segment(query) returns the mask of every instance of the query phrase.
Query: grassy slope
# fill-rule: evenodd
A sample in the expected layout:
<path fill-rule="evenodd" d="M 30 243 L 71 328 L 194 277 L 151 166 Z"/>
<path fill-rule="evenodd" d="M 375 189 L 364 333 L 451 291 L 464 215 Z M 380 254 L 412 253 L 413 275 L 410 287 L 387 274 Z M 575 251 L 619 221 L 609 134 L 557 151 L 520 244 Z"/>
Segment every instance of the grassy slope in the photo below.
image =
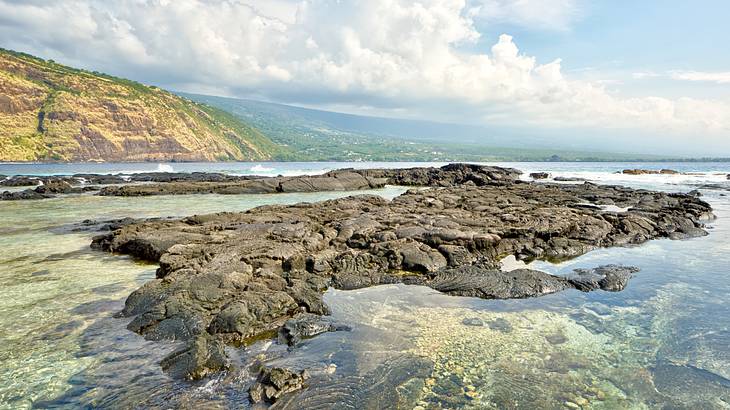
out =
<path fill-rule="evenodd" d="M 73 161 L 198 160 L 262 160 L 280 157 L 286 149 L 274 143 L 257 130 L 224 111 L 185 99 L 161 89 L 99 73 L 75 69 L 25 54 L 0 49 L 0 161 L 23 161 L 50 160 Z"/>

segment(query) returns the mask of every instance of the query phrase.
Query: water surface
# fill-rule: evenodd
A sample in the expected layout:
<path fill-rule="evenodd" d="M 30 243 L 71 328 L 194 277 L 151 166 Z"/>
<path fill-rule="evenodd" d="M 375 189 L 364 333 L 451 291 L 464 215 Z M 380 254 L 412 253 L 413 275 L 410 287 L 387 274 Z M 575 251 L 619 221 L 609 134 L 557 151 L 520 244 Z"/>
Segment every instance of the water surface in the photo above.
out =
<path fill-rule="evenodd" d="M 385 381 L 383 391 L 389 391 L 407 369 L 419 375 L 387 396 L 405 408 L 730 408 L 730 263 L 730 205 L 727 179 L 730 164 L 589 164 L 506 164 L 525 170 L 670 191 L 688 191 L 706 183 L 717 187 L 701 190 L 718 214 L 707 237 L 683 241 L 656 240 L 638 247 L 603 249 L 557 265 L 537 261 L 531 266 L 561 275 L 575 268 L 618 262 L 642 268 L 623 293 L 568 291 L 536 299 L 495 301 L 445 296 L 427 288 L 392 285 L 353 291 L 330 291 L 324 296 L 336 320 L 349 324 L 353 331 L 329 333 L 310 340 L 292 352 L 268 342 L 229 352 L 241 362 L 263 351 L 277 364 L 313 369 L 314 379 L 304 397 L 315 401 L 338 390 L 366 405 L 375 380 Z M 127 294 L 154 276 L 155 266 L 88 249 L 92 233 L 69 231 L 69 225 L 88 219 L 190 215 L 197 213 L 242 210 L 258 205 L 329 199 L 351 193 L 300 194 L 123 198 L 76 195 L 40 201 L 0 202 L 0 408 L 152 407 L 227 408 L 247 406 L 246 388 L 252 377 L 244 368 L 195 383 L 175 381 L 163 374 L 156 362 L 178 346 L 172 343 L 150 342 L 125 329 L 128 319 L 113 318 Z M 58 165 L 0 165 L 0 174 L 37 174 L 161 170 L 214 170 L 235 173 L 322 172 L 347 166 L 369 167 L 367 163 L 239 164 L 139 164 Z M 660 168 L 699 172 L 703 175 L 626 176 L 613 173 L 624 168 Z M 402 193 L 402 188 L 392 187 L 370 192 L 389 197 Z M 409 164 L 371 164 L 379 166 L 401 166 Z"/>

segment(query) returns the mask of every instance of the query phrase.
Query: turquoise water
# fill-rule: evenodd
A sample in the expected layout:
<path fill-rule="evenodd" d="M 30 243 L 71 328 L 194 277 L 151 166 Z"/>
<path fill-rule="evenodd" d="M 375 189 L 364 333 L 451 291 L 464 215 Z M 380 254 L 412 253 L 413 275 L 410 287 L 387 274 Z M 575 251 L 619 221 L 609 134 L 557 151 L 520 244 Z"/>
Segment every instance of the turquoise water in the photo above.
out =
<path fill-rule="evenodd" d="M 406 366 L 423 357 L 433 364 L 433 372 L 419 384 L 419 396 L 411 398 L 406 408 L 730 408 L 730 258 L 730 204 L 727 179 L 730 164 L 529 164 L 507 164 L 526 171 L 548 171 L 556 175 L 579 176 L 603 183 L 619 183 L 670 191 L 686 191 L 708 182 L 719 186 L 701 190 L 718 215 L 707 237 L 683 241 L 658 240 L 637 247 L 602 249 L 561 264 L 534 263 L 536 268 L 557 273 L 608 263 L 632 264 L 643 269 L 621 293 L 571 291 L 530 300 L 489 301 L 445 296 L 422 287 L 384 286 L 355 291 L 329 291 L 325 296 L 335 319 L 352 325 L 353 331 L 323 334 L 290 353 L 266 342 L 233 353 L 244 358 L 263 352 L 276 359 L 272 363 L 310 367 L 315 375 L 310 393 L 349 376 L 367 376 L 404 358 Z M 67 225 L 87 219 L 189 215 L 219 211 L 243 210 L 262 204 L 323 200 L 349 193 L 218 196 L 214 195 L 141 198 L 115 198 L 78 195 L 40 201 L 0 202 L 0 408 L 156 407 L 227 408 L 244 406 L 249 375 L 243 369 L 195 383 L 173 381 L 161 372 L 156 362 L 176 347 L 170 343 L 148 342 L 125 328 L 127 320 L 113 318 L 129 293 L 154 275 L 156 266 L 138 263 L 127 258 L 89 250 L 91 233 L 70 233 Z M 169 164 L 174 171 L 217 170 L 240 173 L 260 165 L 258 173 L 321 172 L 326 169 L 369 164 L 265 164 Z M 0 174 L 40 174 L 86 172 L 128 172 L 139 164 L 94 164 L 88 168 L 64 165 L 0 165 Z M 624 168 L 661 168 L 703 173 L 691 176 L 624 176 L 613 173 Z M 402 188 L 392 187 L 373 191 L 389 198 L 402 192 Z M 464 318 L 479 318 L 486 326 L 464 326 Z M 152 171 L 169 165 L 143 164 Z"/>

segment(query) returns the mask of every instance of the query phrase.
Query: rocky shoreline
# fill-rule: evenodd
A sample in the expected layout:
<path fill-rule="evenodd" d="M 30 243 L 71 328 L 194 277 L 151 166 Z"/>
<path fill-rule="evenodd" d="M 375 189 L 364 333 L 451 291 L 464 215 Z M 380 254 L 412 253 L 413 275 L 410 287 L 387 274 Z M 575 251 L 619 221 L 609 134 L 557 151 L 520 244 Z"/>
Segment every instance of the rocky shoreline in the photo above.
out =
<path fill-rule="evenodd" d="M 243 345 L 279 334 L 283 342 L 295 345 L 300 340 L 322 332 L 345 329 L 322 318 L 330 312 L 321 297 L 326 288 L 353 289 L 394 282 L 427 286 L 447 294 L 485 298 L 518 298 L 538 296 L 568 289 L 622 291 L 636 268 L 610 265 L 576 272 L 564 278 L 528 269 L 500 272 L 500 259 L 509 254 L 521 259 L 563 259 L 578 256 L 596 248 L 634 244 L 657 238 L 679 239 L 707 235 L 701 221 L 712 218 L 711 207 L 694 195 L 672 194 L 587 183 L 573 185 L 522 182 L 516 170 L 472 165 L 454 164 L 439 168 L 334 171 L 321 177 L 327 183 L 307 187 L 329 187 L 344 175 L 346 181 L 367 181 L 368 188 L 385 184 L 420 186 L 430 189 L 413 189 L 391 201 L 369 194 L 315 203 L 259 207 L 246 212 L 198 215 L 176 220 L 129 221 L 111 225 L 112 232 L 95 237 L 91 247 L 160 263 L 156 278 L 131 294 L 120 316 L 133 318 L 128 328 L 151 340 L 184 340 L 186 346 L 163 361 L 163 368 L 175 376 L 196 379 L 229 367 L 225 344 Z M 280 394 L 261 384 L 253 394 L 265 400 Z M 273 372 L 298 378 L 291 383 L 280 383 L 287 390 L 304 382 L 301 373 Z"/>
<path fill-rule="evenodd" d="M 265 194 L 363 190 L 381 188 L 387 183 L 401 185 L 432 186 L 452 186 L 464 183 L 481 184 L 487 180 L 491 183 L 513 180 L 519 175 L 518 170 L 481 166 L 475 167 L 465 176 L 447 168 L 381 169 L 362 170 L 344 169 L 328 172 L 320 175 L 284 177 L 246 176 L 199 172 L 187 173 L 176 173 L 158 172 L 122 175 L 82 174 L 62 176 L 24 176 L 0 177 L 0 186 L 17 187 L 36 187 L 18 191 L 5 191 L 0 196 L 0 200 L 50 199 L 58 194 L 75 194 L 93 191 L 96 195 L 129 197 L 169 195 L 212 194 Z"/>
<path fill-rule="evenodd" d="M 277 193 L 342 191 L 380 188 L 385 184 L 385 179 L 368 177 L 350 170 L 339 170 L 320 175 L 289 177 L 234 176 L 224 174 L 195 172 L 191 173 L 148 173 L 123 175 L 80 174 L 69 176 L 16 176 L 0 179 L 0 186 L 15 187 L 34 187 L 21 190 L 0 192 L 0 200 L 32 200 L 52 198 L 60 194 L 76 194 L 88 192 L 103 196 L 122 196 L 126 197 L 172 195 L 207 194 L 273 194 Z"/>

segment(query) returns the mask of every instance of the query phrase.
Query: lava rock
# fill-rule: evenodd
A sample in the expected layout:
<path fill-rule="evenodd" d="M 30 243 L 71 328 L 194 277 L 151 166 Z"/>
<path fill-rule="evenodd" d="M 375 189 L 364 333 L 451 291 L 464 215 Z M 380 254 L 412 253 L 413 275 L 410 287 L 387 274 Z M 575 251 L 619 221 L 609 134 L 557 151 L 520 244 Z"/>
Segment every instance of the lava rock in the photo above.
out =
<path fill-rule="evenodd" d="M 31 189 L 20 191 L 13 191 L 15 192 L 7 191 L 3 192 L 0 196 L 0 200 L 6 200 L 10 201 L 19 200 L 37 200 L 49 198 L 54 197 L 52 195 L 41 193 Z"/>
<path fill-rule="evenodd" d="M 577 289 L 586 292 L 598 289 L 609 291 L 621 291 L 625 288 L 633 274 L 640 270 L 635 267 L 629 267 L 618 265 L 605 265 L 596 268 L 588 269 L 575 269 L 572 274 L 567 276 L 568 281 Z"/>
<path fill-rule="evenodd" d="M 502 257 L 565 259 L 578 256 L 597 248 L 641 243 L 656 238 L 678 239 L 706 235 L 702 221 L 713 214 L 710 206 L 695 196 L 590 184 L 531 183 L 518 180 L 516 171 L 471 165 L 457 164 L 448 167 L 399 170 L 343 170 L 349 180 L 353 172 L 369 180 L 431 185 L 429 190 L 411 190 L 390 201 L 374 195 L 361 195 L 314 203 L 263 206 L 245 212 L 202 215 L 179 219 L 138 221 L 118 224 L 112 232 L 94 237 L 92 248 L 121 253 L 159 263 L 157 277 L 130 295 L 120 316 L 133 318 L 128 327 L 151 340 L 194 340 L 203 334 L 226 343 L 242 343 L 275 336 L 287 321 L 304 313 L 324 316 L 329 312 L 321 296 L 327 288 L 354 289 L 382 284 L 399 283 L 427 286 L 447 294 L 492 299 L 536 297 L 568 289 L 617 291 L 624 288 L 634 269 L 621 267 L 604 267 L 563 277 L 529 269 L 501 272 L 497 268 Z M 297 322 L 289 322 L 289 339 L 293 342 L 328 327 L 307 320 L 298 328 Z M 583 204 L 609 204 L 628 209 L 624 212 L 606 212 L 598 206 L 579 206 Z"/>
<path fill-rule="evenodd" d="M 567 177 L 560 176 L 553 178 L 554 181 L 561 182 L 583 182 L 587 181 L 587 179 L 578 177 Z"/>
<path fill-rule="evenodd" d="M 302 340 L 307 339 L 326 332 L 341 331 L 347 331 L 351 330 L 348 326 L 335 324 L 328 318 L 313 314 L 305 313 L 296 316 L 286 321 L 279 331 L 279 340 L 291 346 L 299 344 Z"/>
<path fill-rule="evenodd" d="M 263 367 L 260 372 L 257 381 L 249 390 L 250 399 L 254 403 L 274 403 L 285 394 L 293 392 L 302 389 L 305 385 L 305 381 L 308 380 L 309 376 L 306 370 L 296 372 L 286 368 L 274 367 L 273 368 Z"/>
<path fill-rule="evenodd" d="M 622 172 L 623 174 L 632 175 L 658 174 L 673 175 L 681 173 L 677 171 L 669 169 L 654 170 L 640 169 L 624 169 Z"/>
<path fill-rule="evenodd" d="M 172 376 L 178 378 L 182 378 L 190 380 L 198 380 L 212 373 L 224 370 L 229 368 L 230 364 L 221 341 L 211 337 L 210 335 L 202 334 L 191 340 L 181 349 L 174 352 L 162 360 L 161 365 L 163 370 Z"/>

